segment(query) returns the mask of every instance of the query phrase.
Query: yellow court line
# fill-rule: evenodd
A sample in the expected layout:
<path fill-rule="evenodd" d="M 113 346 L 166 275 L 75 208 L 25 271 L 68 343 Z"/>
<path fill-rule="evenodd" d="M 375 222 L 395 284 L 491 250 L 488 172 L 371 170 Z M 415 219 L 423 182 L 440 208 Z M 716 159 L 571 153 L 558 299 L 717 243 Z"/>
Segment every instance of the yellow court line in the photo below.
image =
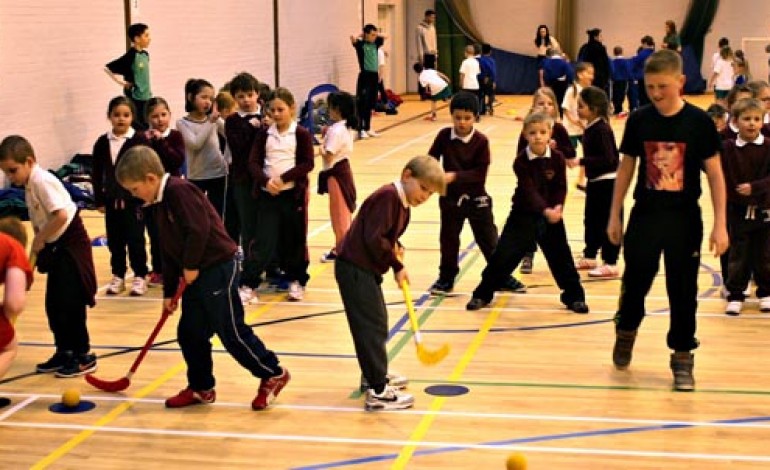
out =
<path fill-rule="evenodd" d="M 500 308 L 508 296 L 498 296 L 498 299 L 476 335 L 453 370 L 448 379 L 450 381 L 455 381 L 460 380 L 463 374 L 488 334 L 500 315 L 502 310 Z M 429 407 L 429 413 L 423 416 L 423 417 L 409 438 L 409 442 L 413 442 L 418 443 L 423 440 L 434 420 L 446 401 L 446 397 L 438 397 L 433 399 Z M 417 446 L 411 444 L 402 448 L 391 469 L 395 470 L 400 470 L 405 469 Z"/>
<path fill-rule="evenodd" d="M 181 361 L 169 369 L 160 377 L 130 397 L 128 401 L 120 404 L 96 422 L 93 427 L 82 431 L 73 437 L 32 466 L 32 470 L 43 470 L 71 451 L 95 433 L 99 428 L 104 427 L 115 420 L 134 405 L 130 398 L 144 398 L 186 368 L 186 363 Z M 246 323 L 250 323 L 278 304 L 276 301 L 261 306 L 245 319 Z M 326 269 L 326 265 L 321 265 L 311 270 L 311 279 Z M 221 346 L 221 342 L 217 336 L 212 344 L 216 347 Z"/>

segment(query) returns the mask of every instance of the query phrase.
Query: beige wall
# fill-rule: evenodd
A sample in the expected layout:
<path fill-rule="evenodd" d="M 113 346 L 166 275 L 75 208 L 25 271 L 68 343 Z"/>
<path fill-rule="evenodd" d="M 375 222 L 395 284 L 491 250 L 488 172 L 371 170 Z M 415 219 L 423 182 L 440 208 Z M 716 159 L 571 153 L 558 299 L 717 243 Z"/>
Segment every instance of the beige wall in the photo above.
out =
<path fill-rule="evenodd" d="M 497 1 L 471 0 L 474 19 L 485 42 L 490 43 L 493 47 L 527 55 L 536 55 L 534 42 L 537 26 L 545 23 L 553 34 L 556 26 L 556 0 L 520 1 Z M 554 35 L 559 40 L 558 33 Z"/>

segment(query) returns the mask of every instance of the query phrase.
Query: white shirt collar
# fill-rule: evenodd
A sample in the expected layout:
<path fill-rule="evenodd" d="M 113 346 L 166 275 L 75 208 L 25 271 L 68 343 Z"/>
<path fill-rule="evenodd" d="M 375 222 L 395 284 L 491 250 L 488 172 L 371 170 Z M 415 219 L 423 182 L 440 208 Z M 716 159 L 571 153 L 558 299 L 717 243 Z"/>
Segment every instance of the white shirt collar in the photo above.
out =
<path fill-rule="evenodd" d="M 393 183 L 397 190 L 399 197 L 404 208 L 409 208 L 409 206 L 408 202 L 406 198 L 405 191 L 403 187 L 403 185 L 400 180 L 397 180 L 393 182 Z"/>
<path fill-rule="evenodd" d="M 587 128 L 593 125 L 602 119 L 601 117 L 598 117 L 596 118 L 585 126 Z"/>
<path fill-rule="evenodd" d="M 161 132 L 161 137 L 166 138 L 170 135 L 172 130 L 171 127 L 167 127 L 167 128 L 162 134 Z"/>
<path fill-rule="evenodd" d="M 107 134 L 108 139 L 111 140 L 118 140 L 129 139 L 133 137 L 135 135 L 136 131 L 133 127 L 130 127 L 126 133 L 122 136 L 118 136 L 114 134 L 112 130 L 110 130 Z"/>
<path fill-rule="evenodd" d="M 475 128 L 472 129 L 470 133 L 466 136 L 462 137 L 458 135 L 455 131 L 454 127 L 453 127 L 450 132 L 450 140 L 458 139 L 459 140 L 466 144 L 470 142 L 475 133 Z"/>
<path fill-rule="evenodd" d="M 161 203 L 163 200 L 163 195 L 170 175 L 169 173 L 165 173 L 161 178 L 157 196 L 156 195 L 156 200 L 151 203 L 152 204 Z"/>
<path fill-rule="evenodd" d="M 249 112 L 238 110 L 237 112 L 240 117 L 252 116 L 256 116 L 259 112 L 258 110 L 252 111 L 254 112 Z"/>
<path fill-rule="evenodd" d="M 551 151 L 550 146 L 546 147 L 546 151 L 545 151 L 544 155 L 540 156 L 533 153 L 529 145 L 526 147 L 526 151 L 528 158 L 530 161 L 538 158 L 551 158 Z"/>
<path fill-rule="evenodd" d="M 743 147 L 749 143 L 758 145 L 762 145 L 764 141 L 764 135 L 760 133 L 757 138 L 750 142 L 744 140 L 738 135 L 735 142 L 737 147 Z"/>
<path fill-rule="evenodd" d="M 296 134 L 297 122 L 293 120 L 290 125 L 288 129 L 285 133 L 281 134 L 277 129 L 277 128 L 276 124 L 272 124 L 269 128 L 268 130 L 268 134 L 271 134 L 277 136 L 292 134 Z"/>
<path fill-rule="evenodd" d="M 729 119 L 728 124 L 728 125 L 730 129 L 731 130 L 737 134 L 738 134 L 739 130 L 737 126 L 732 120 L 732 119 L 727 118 Z"/>

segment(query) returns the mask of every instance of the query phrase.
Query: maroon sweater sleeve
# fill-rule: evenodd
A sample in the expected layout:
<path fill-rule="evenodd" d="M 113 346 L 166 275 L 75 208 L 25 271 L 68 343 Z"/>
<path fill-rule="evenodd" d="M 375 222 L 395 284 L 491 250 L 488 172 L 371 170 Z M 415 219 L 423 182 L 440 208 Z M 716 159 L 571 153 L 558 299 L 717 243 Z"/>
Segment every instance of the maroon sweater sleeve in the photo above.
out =
<path fill-rule="evenodd" d="M 97 140 L 94 145 L 92 152 L 92 172 L 91 176 L 94 196 L 94 200 L 96 207 L 102 207 L 106 205 L 105 198 L 104 185 L 105 169 L 108 163 L 107 159 L 111 159 L 109 147 L 109 144 L 105 135 L 101 135 Z"/>
<path fill-rule="evenodd" d="M 265 148 L 267 136 L 267 128 L 260 128 L 256 135 L 249 155 L 248 166 L 249 173 L 254 183 L 252 192 L 254 196 L 258 196 L 261 188 L 266 186 L 268 179 L 264 173 L 264 164 L 266 156 L 266 150 Z"/>
<path fill-rule="evenodd" d="M 605 174 L 617 171 L 619 160 L 619 155 L 613 132 L 608 124 L 603 120 L 585 129 L 583 137 L 583 145 L 584 155 L 580 162 L 581 165 L 585 166 L 586 175 L 589 181 Z"/>
<path fill-rule="evenodd" d="M 560 123 L 554 123 L 552 139 L 556 142 L 556 149 L 562 153 L 565 159 L 572 159 L 576 158 L 576 151 L 569 138 L 568 130 Z"/>
<path fill-rule="evenodd" d="M 251 181 L 250 172 L 248 171 L 249 159 L 255 137 L 261 126 L 255 126 L 251 124 L 251 117 L 246 119 L 237 113 L 233 113 L 226 119 L 225 126 L 225 135 L 232 154 L 232 178 L 236 181 L 243 182 L 247 182 Z"/>
<path fill-rule="evenodd" d="M 176 281 L 181 275 L 183 269 L 203 269 L 228 260 L 232 259 L 237 249 L 236 245 L 229 237 L 219 216 L 203 192 L 187 180 L 170 177 L 167 182 L 162 201 L 155 213 L 159 229 L 163 260 L 164 294 L 168 298 L 175 292 Z"/>
<path fill-rule="evenodd" d="M 394 249 L 408 224 L 410 215 L 409 209 L 404 207 L 393 184 L 389 184 L 380 188 L 365 200 L 339 247 L 339 257 L 364 269 L 383 275 L 390 268 L 397 272 L 403 269 L 403 265 L 394 253 Z"/>
<path fill-rule="evenodd" d="M 153 139 L 149 142 L 152 147 L 159 155 L 165 171 L 169 173 L 173 176 L 181 176 L 181 169 L 186 157 L 184 142 L 182 135 L 178 130 L 172 130 L 166 138 Z"/>
<path fill-rule="evenodd" d="M 530 161 L 525 151 L 520 152 L 513 164 L 518 183 L 513 198 L 513 204 L 515 208 L 528 212 L 542 214 L 545 209 L 564 203 L 567 191 L 565 159 L 561 153 L 556 150 L 551 150 L 551 158 L 538 158 Z"/>

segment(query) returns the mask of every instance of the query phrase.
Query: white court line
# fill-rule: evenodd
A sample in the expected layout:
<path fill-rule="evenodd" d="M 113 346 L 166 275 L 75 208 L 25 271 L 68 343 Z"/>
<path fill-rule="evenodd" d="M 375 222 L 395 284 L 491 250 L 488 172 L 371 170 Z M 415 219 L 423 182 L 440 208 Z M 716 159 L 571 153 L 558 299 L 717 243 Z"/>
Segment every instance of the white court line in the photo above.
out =
<path fill-rule="evenodd" d="M 529 293 L 522 294 L 514 293 L 517 301 L 526 302 L 527 297 L 555 299 L 553 306 L 541 305 L 527 307 L 500 307 L 501 312 L 536 313 L 567 313 L 566 308 L 559 303 L 555 293 L 550 294 L 546 293 L 541 294 Z M 344 307 L 341 302 L 294 302 L 285 300 L 281 301 L 275 301 L 262 301 L 258 304 L 246 306 L 247 309 L 258 308 L 269 303 L 274 306 L 289 305 L 295 308 L 304 307 L 323 307 L 341 311 Z M 698 318 L 721 318 L 730 321 L 742 321 L 756 319 L 770 319 L 770 313 L 753 313 L 736 317 L 731 317 L 719 312 L 697 312 Z M 429 308 L 433 311 L 440 312 L 449 312 L 466 311 L 463 305 L 453 306 L 442 304 L 431 307 L 430 303 L 434 297 L 419 306 L 415 305 L 416 312 Z M 577 321 L 601 320 L 596 315 L 615 315 L 617 310 L 601 310 L 591 309 L 590 314 L 577 316 L 571 313 L 570 319 Z M 120 299 L 130 301 L 159 302 L 161 298 L 149 297 L 120 297 Z M 669 316 L 669 310 L 662 305 L 659 312 L 651 310 L 646 312 L 646 316 Z M 587 295 L 589 306 L 593 299 L 599 300 L 603 299 L 616 300 L 619 296 L 605 295 Z M 471 292 L 465 293 L 453 292 L 452 297 L 447 297 L 446 300 L 457 298 L 470 300 Z M 317 288 L 319 289 L 307 288 L 306 292 L 318 291 L 339 292 L 335 289 Z M 699 302 L 713 301 L 723 303 L 724 299 L 714 298 L 702 298 Z M 387 305 L 388 310 L 398 310 L 405 307 L 399 305 Z M 401 290 L 383 290 L 384 294 L 400 294 Z M 647 297 L 651 300 L 667 301 L 669 299 L 662 297 Z M 281 292 L 265 292 L 257 291 L 261 294 L 270 295 L 275 294 L 280 296 Z M 113 300 L 115 297 L 110 296 L 103 299 Z M 103 298 L 97 295 L 97 300 Z M 423 291 L 420 295 L 428 293 Z M 418 295 L 416 290 L 414 295 Z"/>
<path fill-rule="evenodd" d="M 33 394 L 23 401 L 15 405 L 4 412 L 0 416 L 0 422 L 4 421 L 4 420 L 25 407 L 31 403 L 37 400 L 42 395 Z M 10 396 L 24 396 L 26 395 L 14 394 L 7 394 Z"/>
<path fill-rule="evenodd" d="M 542 415 L 536 414 L 474 412 L 419 410 L 399 410 L 398 415 L 424 416 L 433 415 L 448 418 L 466 418 L 500 420 L 519 420 L 565 422 L 617 424 L 627 425 L 632 424 L 648 426 L 683 426 L 713 428 L 733 428 L 770 429 L 770 423 L 766 424 L 754 422 L 746 422 L 742 423 L 676 420 L 623 418 L 587 416 Z M 371 414 L 360 407 L 348 407 L 317 405 L 296 405 L 274 404 L 270 408 L 300 411 L 311 411 L 337 413 L 350 413 Z M 146 404 L 164 404 L 164 398 L 139 398 L 115 396 L 93 395 L 83 395 L 80 399 L 98 402 L 128 402 Z M 5 393 L 8 397 L 30 397 L 14 408 L 38 399 L 59 399 L 61 395 L 49 394 Z M 207 406 L 234 408 L 250 408 L 250 404 L 246 403 L 218 401 Z"/>
<path fill-rule="evenodd" d="M 308 233 L 307 238 L 308 239 L 315 237 L 317 235 L 325 230 L 329 228 L 331 228 L 331 222 L 327 222 L 312 231 Z"/>
<path fill-rule="evenodd" d="M 114 433 L 222 439 L 237 439 L 257 441 L 274 441 L 329 444 L 370 445 L 397 447 L 412 446 L 422 448 L 436 448 L 508 451 L 516 450 L 537 453 L 600 455 L 628 457 L 666 458 L 708 460 L 724 460 L 748 462 L 770 462 L 770 456 L 758 455 L 714 454 L 652 451 L 606 449 L 510 445 L 478 444 L 460 442 L 418 441 L 391 439 L 373 439 L 304 435 L 288 435 L 182 430 L 135 428 L 130 427 L 96 426 L 47 423 L 32 423 L 0 422 L 0 427 L 89 431 L 101 433 Z M 574 436 L 578 439 L 591 436 Z"/>

